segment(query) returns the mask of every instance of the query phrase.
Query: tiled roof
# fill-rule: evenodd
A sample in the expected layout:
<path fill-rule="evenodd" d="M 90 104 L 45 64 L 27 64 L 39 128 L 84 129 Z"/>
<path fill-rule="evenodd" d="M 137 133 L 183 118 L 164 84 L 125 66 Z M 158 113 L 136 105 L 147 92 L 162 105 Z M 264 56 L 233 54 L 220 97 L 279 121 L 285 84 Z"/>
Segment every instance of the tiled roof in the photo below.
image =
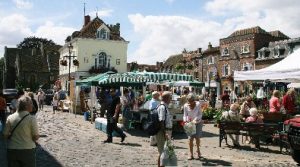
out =
<path fill-rule="evenodd" d="M 220 47 L 218 46 L 216 47 L 214 47 L 206 49 L 203 53 L 204 54 L 212 53 L 215 52 L 219 52 L 220 51 Z"/>
<path fill-rule="evenodd" d="M 254 27 L 240 30 L 238 30 L 232 33 L 229 37 L 233 37 L 246 35 L 251 34 L 267 34 L 269 33 L 265 31 L 265 30 L 258 26 Z"/>
<path fill-rule="evenodd" d="M 163 65 L 163 66 L 167 67 L 165 66 L 170 66 L 175 65 L 183 60 L 184 60 L 183 55 L 181 54 L 177 54 L 179 55 L 174 55 L 169 57 L 165 62 Z"/>
<path fill-rule="evenodd" d="M 277 30 L 275 31 L 271 31 L 268 33 L 275 37 L 284 38 L 289 39 L 289 37 L 281 32 L 282 31 Z"/>
<path fill-rule="evenodd" d="M 119 33 L 114 31 L 111 27 L 106 25 L 103 20 L 102 20 L 98 17 L 96 17 L 85 26 L 79 31 L 74 31 L 72 34 L 72 38 L 77 38 L 75 37 L 84 38 L 96 38 L 97 29 L 103 24 L 105 24 L 110 30 L 110 40 L 120 40 L 124 41 L 124 40 L 120 35 Z"/>

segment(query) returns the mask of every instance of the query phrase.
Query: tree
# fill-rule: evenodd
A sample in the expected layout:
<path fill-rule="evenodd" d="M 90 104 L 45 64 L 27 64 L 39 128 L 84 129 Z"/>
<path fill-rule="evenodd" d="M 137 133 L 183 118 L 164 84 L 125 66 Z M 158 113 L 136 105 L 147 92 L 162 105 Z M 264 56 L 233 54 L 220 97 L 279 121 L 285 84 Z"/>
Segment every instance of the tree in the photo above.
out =
<path fill-rule="evenodd" d="M 25 38 L 23 38 L 25 39 L 16 46 L 19 48 L 39 48 L 41 47 L 41 43 L 45 45 L 46 46 L 52 46 L 57 45 L 51 40 L 49 40 L 45 38 L 41 38 L 33 36 Z"/>

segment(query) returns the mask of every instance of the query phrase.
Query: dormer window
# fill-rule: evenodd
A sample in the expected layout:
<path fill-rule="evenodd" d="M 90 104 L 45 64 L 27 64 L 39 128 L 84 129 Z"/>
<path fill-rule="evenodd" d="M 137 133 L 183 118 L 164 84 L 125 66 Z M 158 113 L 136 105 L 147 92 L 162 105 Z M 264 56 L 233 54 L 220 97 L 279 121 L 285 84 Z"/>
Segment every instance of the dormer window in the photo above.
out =
<path fill-rule="evenodd" d="M 245 45 L 241 47 L 241 53 L 250 53 L 250 46 L 249 45 Z"/>
<path fill-rule="evenodd" d="M 226 47 L 223 49 L 222 56 L 229 56 L 229 51 L 227 47 Z"/>
<path fill-rule="evenodd" d="M 264 52 L 260 51 L 258 53 L 258 59 L 262 59 L 263 57 L 263 53 Z"/>
<path fill-rule="evenodd" d="M 208 58 L 207 61 L 208 64 L 214 64 L 214 57 L 212 56 Z"/>
<path fill-rule="evenodd" d="M 108 31 L 104 28 L 103 28 L 97 31 L 97 38 L 100 39 L 109 39 L 109 35 Z"/>

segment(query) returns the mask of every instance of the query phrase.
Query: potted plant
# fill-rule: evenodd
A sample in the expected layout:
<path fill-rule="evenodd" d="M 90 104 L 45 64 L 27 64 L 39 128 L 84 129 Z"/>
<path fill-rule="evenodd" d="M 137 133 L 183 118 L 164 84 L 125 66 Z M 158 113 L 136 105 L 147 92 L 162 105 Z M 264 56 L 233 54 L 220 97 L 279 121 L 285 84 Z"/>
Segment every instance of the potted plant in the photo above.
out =
<path fill-rule="evenodd" d="M 60 60 L 60 64 L 63 66 L 67 66 L 67 60 Z"/>
<path fill-rule="evenodd" d="M 75 60 L 74 58 L 73 63 L 75 66 L 79 66 L 79 62 L 76 58 Z"/>

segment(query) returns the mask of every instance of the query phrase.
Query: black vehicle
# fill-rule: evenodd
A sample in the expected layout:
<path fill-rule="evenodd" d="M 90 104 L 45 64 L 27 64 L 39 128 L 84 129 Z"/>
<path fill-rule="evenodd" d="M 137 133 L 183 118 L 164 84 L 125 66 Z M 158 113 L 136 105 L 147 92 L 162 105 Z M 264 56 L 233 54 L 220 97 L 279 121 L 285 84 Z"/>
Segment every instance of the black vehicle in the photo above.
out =
<path fill-rule="evenodd" d="M 16 89 L 3 89 L 3 95 L 6 100 L 7 105 L 11 105 L 10 104 L 12 100 L 13 99 L 17 97 L 18 95 L 18 90 Z"/>
<path fill-rule="evenodd" d="M 288 139 L 291 149 L 291 153 L 292 157 L 296 162 L 300 164 L 300 118 L 295 118 L 287 121 L 289 125 L 288 132 Z"/>
<path fill-rule="evenodd" d="M 54 94 L 54 90 L 53 89 L 49 89 L 44 91 L 45 93 L 45 100 L 44 101 L 46 105 L 51 105 L 52 103 L 53 98 Z"/>

